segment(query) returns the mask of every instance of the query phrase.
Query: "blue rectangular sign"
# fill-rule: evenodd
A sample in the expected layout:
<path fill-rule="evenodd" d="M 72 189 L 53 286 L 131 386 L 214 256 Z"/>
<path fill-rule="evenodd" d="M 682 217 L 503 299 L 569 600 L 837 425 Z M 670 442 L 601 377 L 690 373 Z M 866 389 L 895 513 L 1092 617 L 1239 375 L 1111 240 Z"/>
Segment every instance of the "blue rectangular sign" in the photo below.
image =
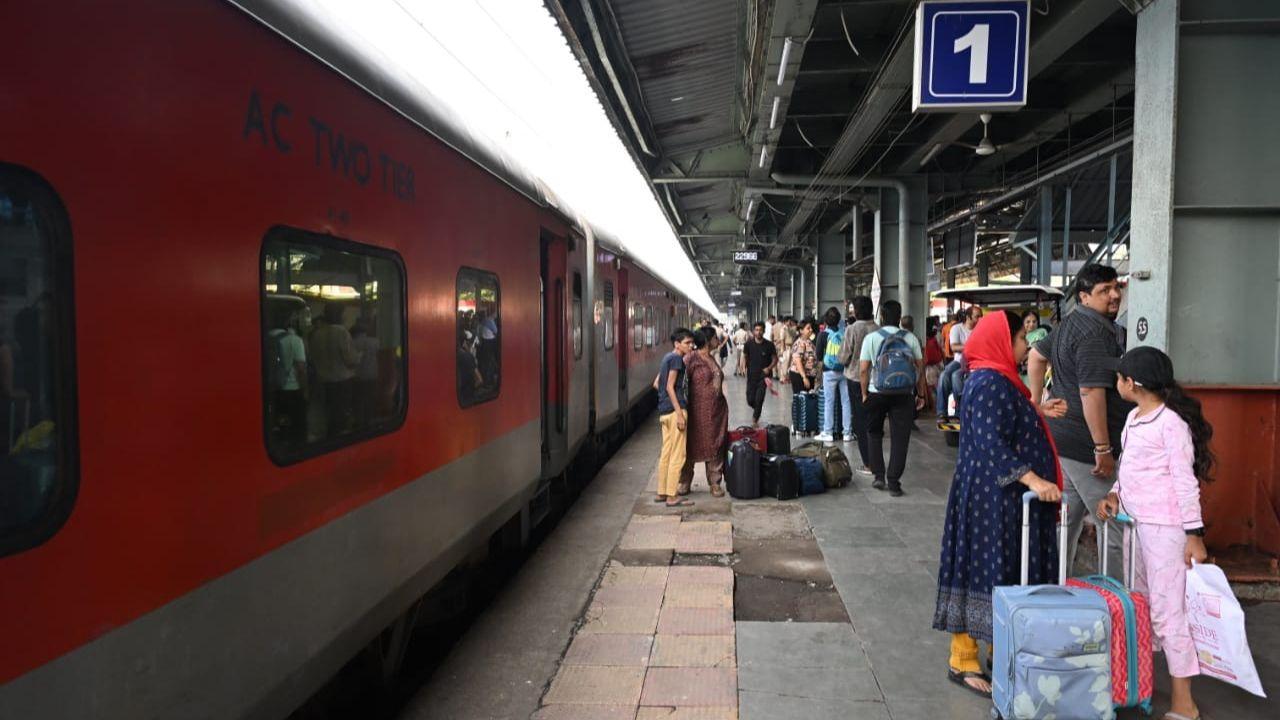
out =
<path fill-rule="evenodd" d="M 984 110 L 1017 108 L 1025 105 L 1029 34 L 1029 0 L 988 0 L 982 1 L 924 0 L 917 6 L 913 110 Z"/>

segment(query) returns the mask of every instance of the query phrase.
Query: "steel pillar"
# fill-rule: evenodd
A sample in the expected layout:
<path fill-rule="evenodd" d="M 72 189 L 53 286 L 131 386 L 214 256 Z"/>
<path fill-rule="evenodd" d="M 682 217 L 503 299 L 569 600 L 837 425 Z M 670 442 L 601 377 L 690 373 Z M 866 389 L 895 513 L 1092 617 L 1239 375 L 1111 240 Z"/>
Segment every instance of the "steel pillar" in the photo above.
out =
<path fill-rule="evenodd" d="M 1039 232 L 1037 244 L 1036 261 L 1036 281 L 1042 285 L 1050 285 L 1052 272 L 1053 228 L 1053 187 L 1049 185 L 1039 187 Z"/>
<path fill-rule="evenodd" d="M 847 304 L 845 296 L 844 276 L 846 257 L 845 253 L 846 245 L 845 238 L 841 235 L 823 235 L 818 237 L 817 268 L 817 289 L 818 293 L 817 304 L 818 313 L 825 313 L 828 308 L 833 306 L 839 309 L 842 315 L 847 312 Z"/>

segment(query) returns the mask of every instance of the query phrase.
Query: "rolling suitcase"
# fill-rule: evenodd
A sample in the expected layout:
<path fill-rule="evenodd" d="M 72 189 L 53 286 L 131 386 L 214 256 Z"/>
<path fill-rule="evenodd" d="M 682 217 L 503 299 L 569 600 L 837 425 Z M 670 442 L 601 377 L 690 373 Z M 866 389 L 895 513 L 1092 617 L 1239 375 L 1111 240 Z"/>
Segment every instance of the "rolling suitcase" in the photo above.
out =
<path fill-rule="evenodd" d="M 790 452 L 790 430 L 786 426 L 771 424 L 765 427 L 766 437 L 766 449 L 768 453 L 779 455 L 788 455 Z"/>
<path fill-rule="evenodd" d="M 760 454 L 748 439 L 740 439 L 730 445 L 726 471 L 726 489 L 732 497 L 739 499 L 754 499 L 760 497 L 760 470 L 761 463 Z"/>
<path fill-rule="evenodd" d="M 799 477 L 794 459 L 789 456 L 770 454 L 762 457 L 760 464 L 760 478 L 761 494 L 781 500 L 788 500 L 797 498 L 800 493 Z"/>
<path fill-rule="evenodd" d="M 793 424 L 798 435 L 807 436 L 815 434 L 819 431 L 818 400 L 816 391 L 807 391 L 793 395 Z"/>
<path fill-rule="evenodd" d="M 1136 531 L 1129 516 L 1120 514 L 1115 521 L 1130 525 L 1126 533 L 1129 540 L 1127 578 L 1124 584 L 1107 575 L 1108 540 L 1110 523 L 1103 523 L 1103 532 L 1100 574 L 1067 580 L 1067 585 L 1096 592 L 1106 603 L 1111 616 L 1111 676 L 1113 705 L 1117 708 L 1138 708 L 1151 715 L 1154 686 L 1153 678 L 1152 633 L 1149 603 L 1146 595 L 1132 590 L 1134 566 L 1132 559 L 1136 550 Z"/>
<path fill-rule="evenodd" d="M 992 715 L 1007 720 L 1109 720 L 1113 717 L 1110 665 L 1111 614 L 1101 596 L 1089 590 L 1061 585 L 1028 586 L 1030 505 L 1037 495 L 1030 491 L 1024 493 L 1021 547 L 1021 585 L 993 587 Z M 1060 544 L 1066 533 L 1059 532 Z"/>
<path fill-rule="evenodd" d="M 794 459 L 799 479 L 799 494 L 803 496 L 824 493 L 828 489 L 824 479 L 824 473 L 822 461 L 815 457 L 798 457 Z"/>
<path fill-rule="evenodd" d="M 728 432 L 728 440 L 727 445 L 731 445 L 739 440 L 746 439 L 751 443 L 757 452 L 762 454 L 767 452 L 767 434 L 765 428 L 753 428 L 750 426 L 741 426 Z"/>

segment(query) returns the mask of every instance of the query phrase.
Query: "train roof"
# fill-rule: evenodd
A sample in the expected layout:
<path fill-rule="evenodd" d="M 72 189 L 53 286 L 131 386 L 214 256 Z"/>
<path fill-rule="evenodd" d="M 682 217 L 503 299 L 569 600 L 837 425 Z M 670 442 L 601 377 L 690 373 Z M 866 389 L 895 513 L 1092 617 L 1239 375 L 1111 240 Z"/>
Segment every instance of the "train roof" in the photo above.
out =
<path fill-rule="evenodd" d="M 636 265 L 670 285 L 664 277 L 629 253 L 619 240 L 607 234 L 557 197 L 545 183 L 516 159 L 478 132 L 427 88 L 371 50 L 361 46 L 339 32 L 302 1 L 278 0 L 226 0 L 352 82 L 393 110 L 458 152 L 495 177 L 541 206 L 553 208 L 584 233 L 590 233 L 598 245 Z"/>
<path fill-rule="evenodd" d="M 934 293 L 934 298 L 954 299 L 966 302 L 987 305 L 1017 305 L 1062 299 L 1064 292 L 1056 288 L 1040 285 L 990 285 L 981 287 L 957 288 L 940 290 Z"/>

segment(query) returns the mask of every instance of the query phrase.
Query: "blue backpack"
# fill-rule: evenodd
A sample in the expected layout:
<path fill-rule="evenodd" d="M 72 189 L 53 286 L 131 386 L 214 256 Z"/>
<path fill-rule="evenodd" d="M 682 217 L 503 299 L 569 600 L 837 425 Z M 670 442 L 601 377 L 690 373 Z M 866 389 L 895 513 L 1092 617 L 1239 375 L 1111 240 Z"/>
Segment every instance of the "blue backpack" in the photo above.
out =
<path fill-rule="evenodd" d="M 882 329 L 879 333 L 885 338 L 878 351 L 872 370 L 872 383 L 880 394 L 911 394 L 917 385 L 917 366 L 913 350 L 907 339 L 907 333 L 904 329 L 892 334 Z"/>

